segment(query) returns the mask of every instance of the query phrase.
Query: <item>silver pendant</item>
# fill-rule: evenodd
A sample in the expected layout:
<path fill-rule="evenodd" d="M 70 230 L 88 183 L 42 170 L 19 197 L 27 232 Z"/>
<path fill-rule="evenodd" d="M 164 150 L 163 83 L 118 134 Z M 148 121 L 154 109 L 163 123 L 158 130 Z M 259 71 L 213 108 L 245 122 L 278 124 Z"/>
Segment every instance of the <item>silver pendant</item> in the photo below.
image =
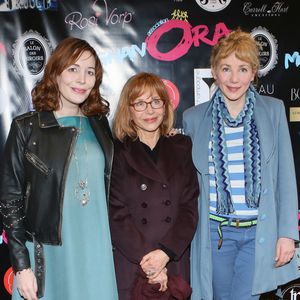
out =
<path fill-rule="evenodd" d="M 84 206 L 88 204 L 89 200 L 89 198 L 87 194 L 83 194 L 81 199 L 80 200 L 82 206 Z"/>
<path fill-rule="evenodd" d="M 83 206 L 87 205 L 89 200 L 86 198 L 82 198 L 80 201 L 82 206 Z"/>
<path fill-rule="evenodd" d="M 86 180 L 80 180 L 78 184 L 81 190 L 82 188 L 82 190 L 86 188 L 87 188 L 87 184 Z"/>

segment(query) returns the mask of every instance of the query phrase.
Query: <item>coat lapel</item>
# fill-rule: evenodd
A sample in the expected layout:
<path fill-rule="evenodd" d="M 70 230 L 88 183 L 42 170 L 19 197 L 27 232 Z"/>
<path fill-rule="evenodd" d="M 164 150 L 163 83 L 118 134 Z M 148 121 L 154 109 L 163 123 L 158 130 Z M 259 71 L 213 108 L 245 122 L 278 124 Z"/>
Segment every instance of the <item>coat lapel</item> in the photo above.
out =
<path fill-rule="evenodd" d="M 134 141 L 127 139 L 124 143 L 125 150 L 124 152 L 125 160 L 126 158 L 128 164 L 131 168 L 135 169 L 137 173 L 141 174 L 141 175 L 157 181 L 157 180 L 164 181 L 157 169 L 155 162 L 153 162 L 151 158 L 145 150 L 139 140 Z"/>
<path fill-rule="evenodd" d="M 182 151 L 184 151 L 184 148 L 179 144 L 176 145 L 172 139 L 172 137 L 162 137 L 161 145 L 159 155 L 159 159 L 157 163 L 157 166 L 158 170 L 165 179 L 169 179 L 175 172 L 178 167 L 183 163 L 182 160 L 184 156 L 183 155 Z"/>
<path fill-rule="evenodd" d="M 198 128 L 196 128 L 193 138 L 193 160 L 196 167 L 199 173 L 204 174 L 209 174 L 208 165 L 209 167 L 208 160 L 208 147 L 211 134 L 212 124 L 212 105 L 210 104 L 204 114 L 204 117 L 198 123 L 199 115 L 193 115 L 197 120 L 193 120 L 195 124 L 199 123 Z M 207 155 L 203 155 L 204 152 Z"/>
<path fill-rule="evenodd" d="M 169 138 L 165 137 L 162 137 L 161 143 L 159 151 L 157 164 L 154 162 L 138 140 L 134 141 L 126 140 L 124 144 L 125 150 L 124 152 L 125 158 L 130 166 L 143 176 L 144 176 L 156 181 L 166 182 L 171 177 L 175 170 L 179 165 L 182 161 L 182 153 L 176 149 Z"/>
<path fill-rule="evenodd" d="M 256 124 L 260 140 L 261 156 L 262 165 L 266 164 L 269 160 L 274 150 L 275 146 L 275 140 L 273 127 L 269 112 L 268 111 L 267 105 L 264 100 L 263 97 L 256 93 L 256 101 L 255 105 L 254 114 Z"/>

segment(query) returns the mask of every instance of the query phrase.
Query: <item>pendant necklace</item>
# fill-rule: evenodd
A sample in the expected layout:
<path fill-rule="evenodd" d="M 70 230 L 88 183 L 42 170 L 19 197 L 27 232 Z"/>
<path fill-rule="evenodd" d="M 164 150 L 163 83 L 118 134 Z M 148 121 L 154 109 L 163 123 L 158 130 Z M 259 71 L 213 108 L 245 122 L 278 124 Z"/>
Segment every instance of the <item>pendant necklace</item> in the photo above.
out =
<path fill-rule="evenodd" d="M 82 206 L 86 206 L 89 203 L 90 199 L 90 192 L 88 186 L 88 173 L 86 173 L 86 176 L 82 178 L 82 174 L 81 173 L 80 175 L 78 158 L 76 154 L 76 148 L 73 153 L 73 155 L 75 163 L 77 175 L 77 182 L 75 188 L 75 198 L 80 202 Z M 87 147 L 86 138 L 84 134 L 83 135 L 82 121 L 82 117 L 80 117 L 80 123 L 78 136 L 77 140 L 77 142 L 82 133 L 82 137 L 83 151 L 85 159 L 85 170 L 88 171 L 87 167 L 88 165 L 88 151 Z"/>

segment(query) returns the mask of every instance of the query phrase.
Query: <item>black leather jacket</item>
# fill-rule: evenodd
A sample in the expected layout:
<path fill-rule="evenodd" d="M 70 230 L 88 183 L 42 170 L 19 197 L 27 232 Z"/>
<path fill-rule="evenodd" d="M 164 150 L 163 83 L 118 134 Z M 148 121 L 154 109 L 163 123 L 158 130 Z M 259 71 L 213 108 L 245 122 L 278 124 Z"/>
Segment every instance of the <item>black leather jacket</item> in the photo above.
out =
<path fill-rule="evenodd" d="M 42 244 L 61 245 L 61 229 L 64 186 L 70 160 L 77 135 L 77 129 L 72 127 L 60 127 L 53 112 L 31 112 L 17 117 L 13 120 L 4 151 L 1 171 L 2 175 L 0 181 L 0 206 L 3 218 L 3 222 L 8 238 L 11 261 L 15 272 L 30 267 L 28 252 L 25 246 L 26 240 L 35 240 Z M 106 117 L 102 115 L 88 117 L 92 128 L 103 150 L 106 159 L 105 170 L 105 182 L 107 198 L 109 189 L 113 154 L 113 144 L 110 129 Z"/>

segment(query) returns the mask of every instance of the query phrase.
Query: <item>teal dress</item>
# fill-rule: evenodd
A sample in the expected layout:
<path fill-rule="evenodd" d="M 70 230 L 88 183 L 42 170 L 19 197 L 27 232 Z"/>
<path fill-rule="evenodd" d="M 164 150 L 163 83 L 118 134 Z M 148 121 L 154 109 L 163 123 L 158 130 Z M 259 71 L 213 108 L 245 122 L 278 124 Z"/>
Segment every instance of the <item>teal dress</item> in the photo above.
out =
<path fill-rule="evenodd" d="M 68 300 L 100 300 L 105 299 L 114 300 L 118 299 L 109 226 L 104 179 L 104 171 L 105 161 L 103 152 L 90 126 L 88 119 L 84 117 L 63 117 L 58 119 L 61 126 L 74 126 L 79 129 L 79 133 L 68 171 L 65 188 L 63 207 L 62 232 L 62 246 L 44 245 L 45 260 L 46 266 L 45 294 L 43 300 L 63 299 Z M 27 242 L 32 268 L 34 268 L 33 243 Z M 14 283 L 13 300 L 21 299 Z"/>

